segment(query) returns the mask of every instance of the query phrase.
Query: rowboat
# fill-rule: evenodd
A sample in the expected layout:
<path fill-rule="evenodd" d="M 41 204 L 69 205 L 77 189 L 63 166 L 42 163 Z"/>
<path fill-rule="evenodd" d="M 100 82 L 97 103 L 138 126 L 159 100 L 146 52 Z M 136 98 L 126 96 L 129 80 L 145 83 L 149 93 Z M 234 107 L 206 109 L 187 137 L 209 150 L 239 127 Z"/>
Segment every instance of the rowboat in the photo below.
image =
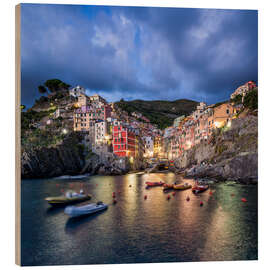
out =
<path fill-rule="evenodd" d="M 184 190 L 188 189 L 192 187 L 191 184 L 187 183 L 183 183 L 185 184 L 181 184 L 173 185 L 173 189 L 178 190 Z"/>
<path fill-rule="evenodd" d="M 89 194 L 84 194 L 82 190 L 78 193 L 73 191 L 67 191 L 65 195 L 63 196 L 49 197 L 45 198 L 45 202 L 46 200 L 50 205 L 55 206 L 62 206 L 74 203 L 82 202 L 87 200 L 91 199 L 91 195 Z"/>
<path fill-rule="evenodd" d="M 160 181 L 161 182 L 148 182 L 150 181 L 144 183 L 149 187 L 158 186 L 163 186 L 164 182 Z"/>
<path fill-rule="evenodd" d="M 102 211 L 108 208 L 108 205 L 100 201 L 100 202 L 89 204 L 82 206 L 67 206 L 63 212 L 71 217 L 77 217 L 85 215 L 89 215 L 97 212 Z"/>
<path fill-rule="evenodd" d="M 196 194 L 199 193 L 206 191 L 209 187 L 209 185 L 197 184 L 196 185 L 192 187 L 192 192 Z"/>

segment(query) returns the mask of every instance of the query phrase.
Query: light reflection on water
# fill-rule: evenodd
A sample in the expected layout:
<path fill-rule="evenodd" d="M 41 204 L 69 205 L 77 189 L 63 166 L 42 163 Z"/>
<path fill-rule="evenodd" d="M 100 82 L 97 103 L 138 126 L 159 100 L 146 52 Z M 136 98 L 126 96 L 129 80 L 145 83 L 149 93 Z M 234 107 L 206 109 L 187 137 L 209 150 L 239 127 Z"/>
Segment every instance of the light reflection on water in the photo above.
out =
<path fill-rule="evenodd" d="M 163 181 L 171 183 L 184 181 L 181 176 L 171 174 L 148 174 L 142 175 L 130 174 L 123 176 L 96 176 L 78 180 L 51 179 L 47 180 L 23 180 L 22 185 L 22 265 L 84 264 L 111 263 L 204 261 L 209 260 L 236 260 L 257 259 L 257 186 L 250 186 L 218 184 L 211 186 L 212 196 L 207 191 L 196 196 L 192 194 L 191 190 L 179 191 L 172 197 L 172 192 L 164 193 L 161 186 L 145 189 L 145 181 Z M 74 189 L 78 191 L 82 188 L 93 196 L 91 202 L 101 200 L 110 205 L 107 210 L 90 216 L 77 219 L 69 219 L 63 212 L 63 208 L 54 209 L 49 207 L 43 199 L 48 196 L 59 195 L 62 189 Z M 116 192 L 117 205 L 113 205 L 112 192 Z M 247 203 L 240 202 L 242 197 L 247 198 Z M 200 200 L 204 202 L 203 208 L 199 206 Z M 172 199 L 167 200 L 168 193 Z M 146 194 L 148 199 L 143 199 Z M 190 196 L 190 201 L 185 200 Z"/>

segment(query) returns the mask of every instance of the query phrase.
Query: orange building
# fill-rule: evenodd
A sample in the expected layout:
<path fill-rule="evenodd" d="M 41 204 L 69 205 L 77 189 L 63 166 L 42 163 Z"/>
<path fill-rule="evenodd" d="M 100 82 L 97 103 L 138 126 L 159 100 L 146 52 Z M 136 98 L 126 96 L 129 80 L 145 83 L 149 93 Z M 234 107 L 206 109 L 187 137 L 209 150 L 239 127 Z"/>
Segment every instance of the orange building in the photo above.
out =
<path fill-rule="evenodd" d="M 234 109 L 232 105 L 229 103 L 224 103 L 216 107 L 214 107 L 212 113 L 209 114 L 208 119 L 208 133 L 212 133 L 211 132 L 214 128 L 218 128 L 222 127 L 230 120 L 231 120 L 234 113 Z"/>

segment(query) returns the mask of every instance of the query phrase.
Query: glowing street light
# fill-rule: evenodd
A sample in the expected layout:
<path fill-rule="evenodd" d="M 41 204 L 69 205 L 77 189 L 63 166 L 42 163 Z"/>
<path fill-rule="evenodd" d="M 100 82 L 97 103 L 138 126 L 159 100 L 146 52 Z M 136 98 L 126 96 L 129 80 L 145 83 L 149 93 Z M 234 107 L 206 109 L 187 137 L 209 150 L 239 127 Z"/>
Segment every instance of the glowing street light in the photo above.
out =
<path fill-rule="evenodd" d="M 67 134 L 68 132 L 68 130 L 64 128 L 62 131 L 63 134 Z"/>

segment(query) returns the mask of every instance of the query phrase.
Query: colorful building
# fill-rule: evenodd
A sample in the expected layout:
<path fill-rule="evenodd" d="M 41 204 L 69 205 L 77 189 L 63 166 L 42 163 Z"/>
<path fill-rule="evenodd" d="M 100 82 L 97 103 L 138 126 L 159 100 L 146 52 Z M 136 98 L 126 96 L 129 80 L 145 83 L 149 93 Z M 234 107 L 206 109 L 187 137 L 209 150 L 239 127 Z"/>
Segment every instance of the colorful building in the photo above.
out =
<path fill-rule="evenodd" d="M 135 157 L 136 151 L 136 137 L 135 130 L 126 125 L 119 123 L 119 125 L 114 125 L 112 130 L 113 132 L 112 136 L 113 142 L 113 153 L 117 155 L 117 156 L 128 157 Z"/>

